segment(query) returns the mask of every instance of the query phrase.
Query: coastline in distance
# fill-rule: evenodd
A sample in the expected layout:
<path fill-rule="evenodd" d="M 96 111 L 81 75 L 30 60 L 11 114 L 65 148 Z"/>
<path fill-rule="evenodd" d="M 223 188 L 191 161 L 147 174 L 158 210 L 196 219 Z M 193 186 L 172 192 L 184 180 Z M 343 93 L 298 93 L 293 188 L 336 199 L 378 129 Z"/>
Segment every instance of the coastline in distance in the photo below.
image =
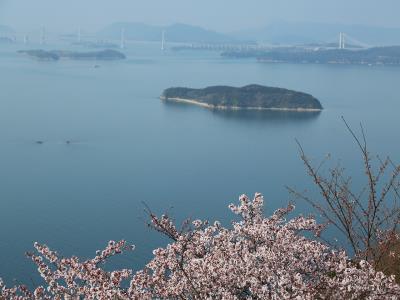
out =
<path fill-rule="evenodd" d="M 63 58 L 67 59 L 80 60 L 121 60 L 126 59 L 126 55 L 121 52 L 114 50 L 107 49 L 107 50 L 96 51 L 86 52 L 68 51 L 56 50 L 49 51 L 38 49 L 40 50 L 22 50 L 18 51 L 18 53 L 27 55 L 33 58 L 44 61 L 55 61 L 59 60 Z"/>

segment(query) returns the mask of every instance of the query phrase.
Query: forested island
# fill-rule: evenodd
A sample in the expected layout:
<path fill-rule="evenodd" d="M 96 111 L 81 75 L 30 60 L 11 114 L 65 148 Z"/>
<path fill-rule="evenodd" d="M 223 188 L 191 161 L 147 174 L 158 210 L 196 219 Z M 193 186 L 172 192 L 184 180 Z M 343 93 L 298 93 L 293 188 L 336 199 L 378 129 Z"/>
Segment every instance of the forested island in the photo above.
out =
<path fill-rule="evenodd" d="M 169 88 L 164 91 L 161 97 L 162 100 L 189 103 L 199 105 L 205 107 L 219 109 L 256 109 L 306 111 L 319 111 L 323 109 L 321 103 L 311 95 L 304 93 L 282 88 L 264 86 L 253 84 L 242 87 L 218 86 L 214 86 L 201 89 L 196 89 L 179 87 Z"/>
<path fill-rule="evenodd" d="M 391 46 L 389 47 L 378 47 L 354 50 L 344 49 L 309 48 L 295 47 L 272 48 L 267 50 L 258 50 L 228 51 L 222 53 L 222 56 L 233 58 L 257 58 L 257 60 L 261 62 L 284 63 L 310 63 L 333 64 L 349 64 L 372 65 L 400 65 L 400 46 Z"/>
<path fill-rule="evenodd" d="M 126 58 L 125 54 L 115 50 L 106 50 L 86 52 L 67 51 L 57 50 L 48 51 L 44 50 L 21 50 L 17 53 L 29 55 L 28 56 L 35 58 L 39 60 L 51 61 L 55 61 L 59 60 L 63 58 L 67 59 L 80 60 L 121 60 Z"/>

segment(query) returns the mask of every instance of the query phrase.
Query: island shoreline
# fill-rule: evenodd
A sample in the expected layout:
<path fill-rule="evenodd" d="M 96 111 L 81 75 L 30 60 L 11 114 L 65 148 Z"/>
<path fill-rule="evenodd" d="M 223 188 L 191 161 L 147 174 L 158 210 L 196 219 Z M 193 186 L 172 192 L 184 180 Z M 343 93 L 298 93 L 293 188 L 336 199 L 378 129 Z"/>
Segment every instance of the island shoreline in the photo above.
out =
<path fill-rule="evenodd" d="M 249 107 L 229 106 L 213 105 L 206 103 L 201 102 L 195 99 L 187 99 L 183 98 L 169 97 L 161 96 L 160 99 L 164 101 L 168 101 L 172 102 L 192 104 L 195 105 L 210 109 L 227 110 L 259 110 L 280 111 L 303 112 L 320 112 L 324 109 L 308 108 L 279 108 L 269 107 L 271 108 L 263 107 Z"/>

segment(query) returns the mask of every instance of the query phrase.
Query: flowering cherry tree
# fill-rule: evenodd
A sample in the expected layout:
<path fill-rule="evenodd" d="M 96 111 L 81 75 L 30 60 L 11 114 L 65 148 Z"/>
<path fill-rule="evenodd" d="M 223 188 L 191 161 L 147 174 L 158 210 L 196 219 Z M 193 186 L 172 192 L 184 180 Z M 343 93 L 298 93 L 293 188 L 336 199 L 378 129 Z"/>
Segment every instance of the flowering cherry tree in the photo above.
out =
<path fill-rule="evenodd" d="M 167 215 L 158 217 L 150 212 L 150 226 L 172 239 L 167 247 L 154 250 L 154 257 L 145 268 L 135 273 L 129 269 L 110 272 L 105 271 L 101 266 L 108 258 L 134 248 L 123 241 L 109 243 L 105 250 L 98 252 L 92 260 L 80 261 L 77 257 L 62 258 L 46 246 L 34 244 L 38 254 L 27 254 L 37 266 L 47 286 L 38 287 L 32 292 L 23 286 L 8 288 L 0 280 L 0 299 L 192 299 L 374 299 L 400 299 L 400 287 L 396 284 L 393 276 L 389 277 L 380 272 L 376 272 L 367 261 L 354 261 L 347 257 L 344 251 L 334 251 L 316 238 L 312 239 L 307 237 L 311 233 L 318 237 L 324 227 L 316 223 L 313 218 L 300 216 L 287 220 L 288 214 L 294 210 L 293 205 L 277 210 L 270 218 L 263 215 L 263 197 L 257 193 L 252 201 L 245 195 L 240 197 L 239 205 L 229 205 L 230 209 L 240 217 L 240 221 L 233 222 L 231 227 L 225 228 L 218 222 L 210 224 L 206 221 L 196 220 L 179 230 Z"/>

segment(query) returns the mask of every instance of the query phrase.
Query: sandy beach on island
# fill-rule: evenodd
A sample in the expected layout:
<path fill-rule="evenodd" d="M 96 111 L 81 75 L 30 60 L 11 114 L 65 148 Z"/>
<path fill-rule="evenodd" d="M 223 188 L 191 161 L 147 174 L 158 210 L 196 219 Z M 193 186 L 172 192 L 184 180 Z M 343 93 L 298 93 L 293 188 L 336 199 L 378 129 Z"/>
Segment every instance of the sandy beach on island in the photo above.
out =
<path fill-rule="evenodd" d="M 203 107 L 210 109 L 233 110 L 262 110 L 281 111 L 285 111 L 306 112 L 315 112 L 322 111 L 322 109 L 302 108 L 277 108 L 273 107 L 269 108 L 263 107 L 249 107 L 227 106 L 223 106 L 219 105 L 217 106 L 202 102 L 194 99 L 174 98 L 166 98 L 165 96 L 161 96 L 160 99 L 164 101 L 178 102 L 191 104 Z"/>

